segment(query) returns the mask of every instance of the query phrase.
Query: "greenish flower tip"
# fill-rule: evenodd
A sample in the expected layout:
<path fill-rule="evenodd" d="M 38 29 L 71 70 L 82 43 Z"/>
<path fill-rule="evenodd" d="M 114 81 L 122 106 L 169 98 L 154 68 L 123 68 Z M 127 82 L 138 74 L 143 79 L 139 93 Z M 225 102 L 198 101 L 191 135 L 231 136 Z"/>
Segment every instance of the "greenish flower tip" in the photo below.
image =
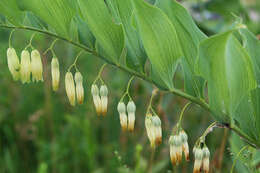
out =
<path fill-rule="evenodd" d="M 117 105 L 117 109 L 119 113 L 120 114 L 127 112 L 126 111 L 126 107 L 124 103 L 123 102 L 119 102 L 118 107 Z"/>
<path fill-rule="evenodd" d="M 155 127 L 161 126 L 161 122 L 160 118 L 156 115 L 152 117 L 152 121 Z"/>
<path fill-rule="evenodd" d="M 127 105 L 127 112 L 130 113 L 134 113 L 136 111 L 136 107 L 133 101 L 129 101 Z"/>
<path fill-rule="evenodd" d="M 96 84 L 92 84 L 91 88 L 91 92 L 93 96 L 95 96 L 99 95 L 99 89 L 97 85 Z"/>
<path fill-rule="evenodd" d="M 180 135 L 182 142 L 183 143 L 187 142 L 188 138 L 188 137 L 184 130 L 183 129 L 180 133 Z"/>
<path fill-rule="evenodd" d="M 106 85 L 101 85 L 100 90 L 100 96 L 107 96 L 108 94 L 108 90 Z"/>

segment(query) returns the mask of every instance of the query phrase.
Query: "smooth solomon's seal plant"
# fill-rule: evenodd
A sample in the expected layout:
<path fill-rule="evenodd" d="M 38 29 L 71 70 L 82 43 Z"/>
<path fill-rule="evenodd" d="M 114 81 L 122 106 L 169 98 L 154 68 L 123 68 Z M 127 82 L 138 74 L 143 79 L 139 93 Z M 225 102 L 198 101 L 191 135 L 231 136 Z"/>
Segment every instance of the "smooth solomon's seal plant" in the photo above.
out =
<path fill-rule="evenodd" d="M 187 161 L 189 158 L 189 140 L 188 135 L 182 127 L 185 109 L 191 104 L 195 104 L 206 110 L 215 120 L 198 139 L 193 148 L 194 160 L 194 172 L 209 172 L 210 152 L 205 141 L 206 136 L 215 128 L 227 128 L 237 133 L 247 144 L 246 149 L 251 148 L 250 152 L 255 153 L 260 147 L 260 44 L 257 39 L 240 20 L 235 20 L 233 27 L 226 31 L 209 37 L 199 29 L 186 9 L 174 0 L 158 0 L 153 4 L 140 0 L 90 0 L 22 0 L 18 1 L 0 0 L 0 13 L 6 17 L 0 25 L 1 29 L 10 29 L 11 31 L 7 53 L 8 67 L 14 80 L 24 83 L 37 82 L 43 82 L 42 74 L 43 70 L 40 52 L 32 44 L 33 39 L 36 34 L 47 35 L 55 39 L 45 54 L 50 51 L 53 57 L 51 63 L 52 85 L 54 92 L 59 89 L 60 72 L 59 65 L 60 58 L 55 55 L 54 46 L 60 40 L 81 49 L 74 62 L 68 69 L 65 76 L 65 87 L 69 102 L 73 106 L 84 103 L 83 77 L 77 67 L 77 59 L 85 52 L 105 61 L 90 89 L 97 114 L 105 116 L 107 112 L 108 98 L 108 86 L 102 78 L 102 70 L 110 65 L 132 75 L 125 92 L 118 103 L 117 109 L 120 117 L 120 123 L 123 131 L 134 131 L 136 105 L 129 92 L 132 80 L 142 79 L 152 84 L 154 88 L 147 110 L 144 114 L 146 132 L 153 151 L 162 143 L 162 124 L 160 117 L 153 108 L 153 97 L 159 92 L 170 93 L 185 98 L 188 102 L 180 114 L 179 121 L 173 126 L 172 134 L 169 138 L 170 156 L 173 166 L 178 165 L 182 160 L 183 151 Z M 17 30 L 34 31 L 28 45 L 24 49 L 19 57 L 11 43 L 12 35 Z M 179 65 L 184 73 L 184 89 L 174 87 L 173 77 Z M 24 18 L 29 11 L 31 16 L 26 18 L 26 26 Z"/>

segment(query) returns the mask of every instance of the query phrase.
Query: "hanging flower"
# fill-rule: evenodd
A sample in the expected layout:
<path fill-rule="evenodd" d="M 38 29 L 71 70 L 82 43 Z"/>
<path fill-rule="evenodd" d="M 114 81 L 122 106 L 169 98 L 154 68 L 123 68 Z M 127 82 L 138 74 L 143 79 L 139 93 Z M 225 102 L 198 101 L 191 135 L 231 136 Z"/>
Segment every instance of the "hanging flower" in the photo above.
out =
<path fill-rule="evenodd" d="M 136 107 L 133 101 L 129 101 L 127 105 L 128 121 L 128 129 L 129 131 L 133 131 L 134 130 L 135 120 L 135 115 Z"/>
<path fill-rule="evenodd" d="M 194 151 L 195 159 L 193 173 L 200 173 L 200 171 L 202 167 L 203 152 L 201 148 L 197 147 L 196 147 L 192 150 Z"/>
<path fill-rule="evenodd" d="M 40 54 L 38 50 L 37 51 L 36 49 L 31 52 L 31 63 L 32 77 L 32 81 L 34 82 L 43 81 L 43 77 L 42 75 L 43 71 L 43 67 Z"/>
<path fill-rule="evenodd" d="M 83 78 L 80 72 L 76 72 L 75 74 L 75 78 L 76 90 L 77 100 L 78 104 L 82 104 L 84 100 L 84 93 L 83 82 Z"/>
<path fill-rule="evenodd" d="M 156 137 L 154 129 L 154 127 L 152 119 L 152 115 L 151 113 L 147 113 L 145 119 L 145 125 L 148 138 L 150 142 L 150 144 L 152 148 L 155 147 L 155 141 Z"/>
<path fill-rule="evenodd" d="M 186 161 L 190 160 L 189 159 L 189 150 L 188 141 L 188 137 L 184 130 L 183 129 L 180 133 L 180 135 L 182 142 L 182 149 L 184 153 Z"/>
<path fill-rule="evenodd" d="M 59 67 L 59 63 L 57 58 L 55 57 L 53 57 L 51 62 L 51 66 L 52 80 L 52 87 L 54 91 L 57 91 L 59 87 L 60 74 Z"/>
<path fill-rule="evenodd" d="M 172 134 L 169 139 L 170 151 L 170 157 L 172 165 L 175 166 L 177 163 L 177 148 L 175 144 L 174 137 Z"/>
<path fill-rule="evenodd" d="M 69 101 L 72 106 L 75 106 L 75 86 L 73 76 L 71 72 L 67 72 L 65 76 L 65 85 L 66 91 Z"/>
<path fill-rule="evenodd" d="M 204 173 L 208 173 L 209 171 L 209 163 L 210 151 L 209 150 L 205 145 L 202 150 L 203 154 L 202 169 L 204 172 Z"/>
<path fill-rule="evenodd" d="M 105 116 L 107 112 L 108 98 L 108 90 L 106 85 L 102 85 L 100 88 L 101 105 L 101 112 L 103 116 Z"/>
<path fill-rule="evenodd" d="M 161 122 L 160 118 L 156 115 L 154 116 L 152 116 L 152 120 L 154 128 L 153 126 L 153 128 L 155 136 L 155 143 L 157 146 L 161 144 L 162 140 L 162 133 Z"/>
<path fill-rule="evenodd" d="M 125 104 L 123 102 L 119 102 L 118 107 L 117 105 L 117 109 L 119 113 L 120 119 L 120 123 L 123 130 L 124 131 L 128 130 L 127 129 L 127 121 L 126 108 Z"/>
<path fill-rule="evenodd" d="M 31 70 L 31 64 L 30 55 L 28 51 L 27 50 L 23 50 L 21 54 L 21 68 L 20 72 L 21 78 L 22 83 L 28 83 L 30 82 Z"/>
<path fill-rule="evenodd" d="M 181 136 L 179 135 L 175 135 L 174 138 L 174 140 L 176 148 L 176 152 L 177 164 L 179 164 L 182 160 L 182 143 Z"/>
<path fill-rule="evenodd" d="M 101 113 L 101 100 L 99 94 L 99 90 L 96 84 L 93 84 L 91 88 L 91 92 L 93 97 L 94 104 L 96 109 L 97 114 L 100 115 Z"/>
<path fill-rule="evenodd" d="M 15 81 L 19 80 L 20 76 L 20 71 L 19 73 L 20 68 L 20 64 L 19 59 L 14 48 L 8 48 L 7 53 L 7 59 L 9 71 L 11 72 L 12 76 Z"/>

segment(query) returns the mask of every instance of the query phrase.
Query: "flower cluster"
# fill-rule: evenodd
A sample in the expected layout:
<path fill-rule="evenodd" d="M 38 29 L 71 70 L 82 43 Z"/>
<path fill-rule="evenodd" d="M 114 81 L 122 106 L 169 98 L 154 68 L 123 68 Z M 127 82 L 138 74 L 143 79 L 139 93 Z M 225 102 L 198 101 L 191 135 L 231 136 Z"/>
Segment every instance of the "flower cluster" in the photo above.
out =
<path fill-rule="evenodd" d="M 126 131 L 128 128 L 128 131 L 133 131 L 134 129 L 135 119 L 135 115 L 136 107 L 133 101 L 131 100 L 130 100 L 127 105 L 127 106 L 123 103 L 125 102 L 120 101 L 117 107 L 117 109 L 119 113 L 120 123 L 123 130 L 124 131 Z M 127 110 L 127 114 L 126 112 Z"/>
<path fill-rule="evenodd" d="M 102 114 L 104 117 L 107 113 L 108 97 L 108 90 L 106 85 L 104 84 L 101 85 L 100 90 L 96 84 L 92 84 L 91 91 L 91 95 L 92 93 L 94 103 L 96 110 L 96 111 L 98 115 Z"/>
<path fill-rule="evenodd" d="M 148 138 L 149 138 L 150 144 L 152 148 L 161 144 L 162 140 L 162 134 L 161 121 L 158 115 L 151 115 L 153 114 L 149 112 L 146 114 L 145 121 L 145 125 Z"/>
<path fill-rule="evenodd" d="M 75 74 L 75 76 L 73 79 L 73 76 L 71 72 L 70 71 L 66 73 L 65 78 L 65 86 L 67 95 L 69 99 L 70 104 L 73 106 L 75 106 L 76 101 L 76 97 L 77 99 L 78 104 L 82 104 L 84 100 L 84 95 L 83 82 L 83 78 L 80 72 L 78 70 Z M 75 78 L 75 82 L 74 83 L 74 78 Z M 76 88 L 75 86 L 76 83 Z"/>
<path fill-rule="evenodd" d="M 209 164 L 210 152 L 206 145 L 203 142 L 203 146 L 202 148 L 200 143 L 198 146 L 193 147 L 193 152 L 195 157 L 194 168 L 193 173 L 198 173 L 202 171 L 204 171 L 204 173 L 208 173 L 209 171 Z"/>
<path fill-rule="evenodd" d="M 182 152 L 184 152 L 185 157 L 188 162 L 189 158 L 189 150 L 188 141 L 188 137 L 184 130 L 181 130 L 178 134 L 170 136 L 169 140 L 170 150 L 170 156 L 172 164 L 175 165 L 179 164 L 182 160 Z"/>
<path fill-rule="evenodd" d="M 32 38 L 29 45 L 22 51 L 20 60 L 16 53 L 15 49 L 10 46 L 7 51 L 7 57 L 8 67 L 14 80 L 21 80 L 22 83 L 26 83 L 43 81 L 43 67 L 40 52 L 33 48 L 31 44 Z M 182 155 L 184 155 L 187 162 L 189 159 L 189 153 L 188 136 L 185 131 L 181 127 L 181 121 L 185 110 L 191 103 L 187 103 L 181 112 L 179 121 L 173 130 L 173 134 L 169 137 L 170 153 L 170 158 L 173 166 L 178 165 L 182 160 Z M 75 106 L 76 102 L 79 104 L 83 104 L 84 98 L 83 77 L 76 66 L 77 60 L 81 53 L 80 52 L 71 66 L 65 76 L 65 87 L 68 98 L 71 105 Z M 131 77 L 128 83 L 126 91 L 118 103 L 117 109 L 119 113 L 120 123 L 123 131 L 134 131 L 135 123 L 136 106 L 129 93 L 130 84 L 134 77 Z M 147 134 L 151 147 L 154 148 L 162 143 L 162 132 L 161 121 L 159 117 L 152 108 L 152 101 L 158 89 L 155 89 L 152 94 L 145 118 L 145 126 Z M 101 74 L 106 64 L 104 64 L 101 68 L 97 77 L 91 87 L 91 93 L 93 97 L 93 100 L 97 114 L 105 116 L 107 114 L 108 100 L 108 89 L 101 77 Z M 217 125 L 213 123 L 203 134 L 196 143 L 193 152 L 195 157 L 194 168 L 193 172 L 196 173 L 203 171 L 207 173 L 209 172 L 209 163 L 210 153 L 205 143 L 205 136 Z M 53 56 L 51 63 L 52 85 L 53 90 L 57 91 L 59 87 L 60 75 L 59 62 L 52 49 L 53 46 L 56 41 L 56 39 L 48 50 L 52 50 Z M 123 101 L 126 95 L 128 98 L 127 106 Z M 75 75 L 70 71 L 71 67 L 75 67 Z M 27 49 L 30 45 L 33 51 L 30 53 Z M 100 87 L 95 83 L 100 80 L 101 84 Z"/>
<path fill-rule="evenodd" d="M 14 80 L 16 80 L 16 81 L 20 79 L 22 83 L 30 83 L 31 81 L 31 75 L 32 77 L 32 81 L 34 82 L 43 81 L 43 77 L 42 75 L 43 71 L 43 67 L 40 54 L 38 50 L 34 49 L 30 54 L 28 50 L 23 50 L 21 54 L 21 64 L 14 48 L 8 48 L 7 53 L 7 57 L 8 67 L 12 75 Z"/>

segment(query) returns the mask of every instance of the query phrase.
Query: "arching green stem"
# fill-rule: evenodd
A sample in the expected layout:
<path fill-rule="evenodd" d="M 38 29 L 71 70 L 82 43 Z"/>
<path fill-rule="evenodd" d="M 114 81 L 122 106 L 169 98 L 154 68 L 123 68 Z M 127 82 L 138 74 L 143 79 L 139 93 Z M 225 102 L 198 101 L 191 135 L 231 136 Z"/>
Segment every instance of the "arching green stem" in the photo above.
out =
<path fill-rule="evenodd" d="M 73 63 L 73 65 L 72 63 L 68 70 L 69 72 L 73 66 L 74 68 L 75 66 L 76 71 L 79 71 L 76 65 L 77 61 L 79 57 L 82 53 L 82 51 L 80 51 L 77 55 Z"/>
<path fill-rule="evenodd" d="M 125 66 L 123 66 L 119 64 L 117 64 L 98 54 L 96 51 L 81 44 L 73 41 L 64 37 L 58 35 L 54 33 L 36 28 L 32 27 L 24 26 L 11 26 L 4 24 L 0 24 L 1 29 L 2 28 L 12 29 L 19 30 L 17 29 L 24 30 L 33 31 L 47 35 L 64 41 L 79 48 L 89 53 L 94 55 L 99 58 L 103 60 L 107 63 L 120 69 L 130 74 L 140 78 L 150 83 L 167 92 L 177 95 L 186 99 L 201 106 L 204 109 L 208 111 L 214 115 L 214 111 L 211 110 L 209 106 L 205 101 L 201 99 L 188 94 L 176 88 L 169 90 L 166 89 L 149 77 L 144 74 L 135 71 Z M 224 126 L 236 132 L 239 136 L 252 143 L 252 140 L 248 138 L 248 136 L 242 133 L 238 130 L 234 128 L 234 129 L 228 125 L 225 124 Z M 260 144 L 255 144 L 256 148 L 260 148 Z"/>
<path fill-rule="evenodd" d="M 12 46 L 11 42 L 13 33 L 14 33 L 15 29 L 13 29 L 10 34 L 9 37 L 9 45 L 10 49 Z"/>

